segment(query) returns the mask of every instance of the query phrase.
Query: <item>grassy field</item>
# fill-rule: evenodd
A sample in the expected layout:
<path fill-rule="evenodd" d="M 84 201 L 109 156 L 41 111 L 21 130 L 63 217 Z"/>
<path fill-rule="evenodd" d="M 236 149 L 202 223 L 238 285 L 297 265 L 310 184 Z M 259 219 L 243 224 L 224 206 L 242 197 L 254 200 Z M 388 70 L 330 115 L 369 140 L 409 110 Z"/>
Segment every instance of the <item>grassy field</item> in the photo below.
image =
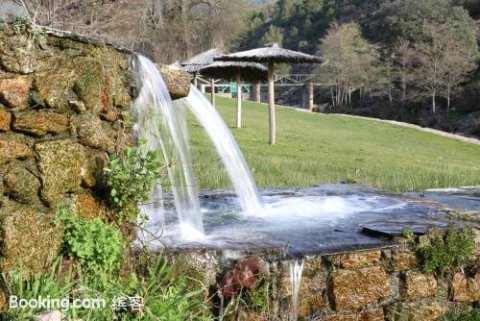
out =
<path fill-rule="evenodd" d="M 396 191 L 403 191 L 430 188 L 462 186 L 480 184 L 480 146 L 465 143 L 412 129 L 372 121 L 332 115 L 304 113 L 281 107 L 277 108 L 277 145 L 271 146 L 267 144 L 268 134 L 267 106 L 245 101 L 243 105 L 243 129 L 232 128 L 235 122 L 235 101 L 227 98 L 217 98 L 217 108 L 232 130 L 252 170 L 259 187 L 309 187 L 319 183 L 340 182 L 361 183 Z M 219 160 L 203 130 L 191 116 L 189 120 L 190 132 L 194 156 L 194 165 L 201 189 L 213 189 L 226 188 L 230 186 Z"/>

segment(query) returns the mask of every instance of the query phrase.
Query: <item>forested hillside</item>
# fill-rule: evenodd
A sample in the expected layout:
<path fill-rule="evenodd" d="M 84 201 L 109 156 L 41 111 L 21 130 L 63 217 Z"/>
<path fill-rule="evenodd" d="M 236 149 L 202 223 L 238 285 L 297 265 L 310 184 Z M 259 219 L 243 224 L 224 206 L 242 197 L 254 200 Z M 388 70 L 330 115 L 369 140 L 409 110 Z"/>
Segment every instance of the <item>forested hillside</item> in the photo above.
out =
<path fill-rule="evenodd" d="M 467 134 L 480 135 L 480 116 L 475 113 L 480 111 L 480 75 L 478 71 L 478 30 L 476 20 L 480 15 L 480 0 L 373 0 L 369 1 L 353 0 L 280 0 L 266 10 L 252 14 L 248 21 L 248 31 L 238 40 L 237 49 L 245 49 L 276 42 L 288 48 L 323 55 L 327 60 L 326 65 L 316 68 L 305 66 L 296 67 L 293 71 L 308 71 L 322 74 L 323 86 L 316 96 L 318 104 L 330 111 L 343 112 L 403 120 L 450 131 L 460 131 Z M 301 103 L 301 93 L 290 91 L 289 104 Z"/>

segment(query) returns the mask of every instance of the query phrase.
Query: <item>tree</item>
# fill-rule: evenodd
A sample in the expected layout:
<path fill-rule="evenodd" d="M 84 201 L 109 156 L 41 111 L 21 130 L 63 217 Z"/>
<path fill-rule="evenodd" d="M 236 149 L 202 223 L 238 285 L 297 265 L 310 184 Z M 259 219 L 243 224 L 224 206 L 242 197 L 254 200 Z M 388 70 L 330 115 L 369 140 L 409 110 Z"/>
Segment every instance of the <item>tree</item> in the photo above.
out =
<path fill-rule="evenodd" d="M 357 23 L 348 23 L 341 26 L 335 21 L 321 42 L 320 50 L 326 61 L 320 68 L 319 72 L 324 75 L 324 83 L 330 84 L 331 88 L 332 103 L 334 107 L 339 107 L 345 105 L 351 105 L 352 99 L 352 95 L 355 91 L 359 91 L 361 97 L 369 88 L 371 84 L 378 81 L 378 69 L 379 57 L 378 48 L 367 41 L 363 36 Z"/>
<path fill-rule="evenodd" d="M 400 99 L 403 113 L 403 111 L 408 98 L 408 88 L 411 81 L 413 77 L 413 66 L 415 54 L 410 41 L 403 38 L 400 38 L 394 47 L 394 57 L 396 64 L 396 76 L 401 93 L 401 97 Z"/>
<path fill-rule="evenodd" d="M 436 114 L 437 108 L 437 97 L 443 97 L 447 99 L 447 107 L 450 108 L 451 98 L 464 80 L 469 72 L 475 68 L 475 60 L 476 46 L 472 47 L 462 36 L 456 27 L 449 24 L 425 24 L 423 34 L 426 40 L 415 44 L 416 58 L 420 66 L 417 70 L 417 82 L 420 89 L 420 93 L 431 98 L 432 104 L 432 112 Z"/>

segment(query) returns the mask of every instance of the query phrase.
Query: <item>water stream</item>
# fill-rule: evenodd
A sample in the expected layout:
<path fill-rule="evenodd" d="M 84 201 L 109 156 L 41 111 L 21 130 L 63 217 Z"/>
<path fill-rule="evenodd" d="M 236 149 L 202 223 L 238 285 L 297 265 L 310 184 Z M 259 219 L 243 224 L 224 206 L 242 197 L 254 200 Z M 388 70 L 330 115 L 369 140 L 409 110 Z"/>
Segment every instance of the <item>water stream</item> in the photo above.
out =
<path fill-rule="evenodd" d="M 196 186 L 191 159 L 188 135 L 185 118 L 182 109 L 175 109 L 167 88 L 155 64 L 143 56 L 137 56 L 136 74 L 141 88 L 138 96 L 131 109 L 133 118 L 136 122 L 134 129 L 138 138 L 147 141 L 149 150 L 162 150 L 169 177 L 174 198 L 175 209 L 179 219 L 182 237 L 186 239 L 197 239 L 203 235 L 203 221 L 200 209 L 198 193 Z M 163 198 L 160 196 L 154 195 L 153 199 Z M 162 191 L 158 187 L 156 191 Z"/>
<path fill-rule="evenodd" d="M 290 279 L 292 290 L 292 304 L 290 320 L 293 321 L 297 321 L 298 317 L 298 304 L 299 294 L 303 272 L 304 266 L 304 259 L 298 260 L 290 263 Z"/>
<path fill-rule="evenodd" d="M 231 132 L 217 111 L 201 92 L 192 85 L 189 96 L 175 103 L 176 107 L 183 104 L 187 105 L 204 129 L 214 145 L 221 160 L 235 189 L 239 202 L 244 214 L 254 215 L 259 213 L 262 208 L 262 205 L 254 179 L 243 155 Z"/>

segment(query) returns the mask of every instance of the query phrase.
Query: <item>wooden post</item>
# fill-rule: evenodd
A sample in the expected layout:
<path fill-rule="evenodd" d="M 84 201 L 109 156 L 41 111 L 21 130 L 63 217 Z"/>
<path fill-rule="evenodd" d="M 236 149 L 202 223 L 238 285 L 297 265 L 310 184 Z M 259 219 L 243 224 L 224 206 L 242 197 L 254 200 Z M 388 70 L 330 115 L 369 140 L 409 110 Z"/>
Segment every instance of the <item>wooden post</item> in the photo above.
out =
<path fill-rule="evenodd" d="M 215 80 L 212 78 L 210 78 L 211 92 L 211 104 L 215 107 L 216 107 L 215 92 Z"/>
<path fill-rule="evenodd" d="M 201 93 L 205 94 L 206 92 L 206 88 L 205 90 L 206 85 L 205 84 L 201 84 L 200 87 L 200 89 Z"/>
<path fill-rule="evenodd" d="M 255 93 L 256 95 L 255 100 L 257 103 L 261 103 L 261 84 L 259 80 L 255 85 Z"/>
<path fill-rule="evenodd" d="M 274 63 L 269 61 L 268 68 L 268 90 L 269 112 L 269 144 L 274 145 L 276 142 L 276 126 L 275 107 L 275 103 L 274 80 Z"/>
<path fill-rule="evenodd" d="M 198 86 L 197 73 L 194 73 L 193 79 L 193 83 L 196 89 L 197 88 L 198 90 L 197 84 Z"/>
<path fill-rule="evenodd" d="M 237 72 L 236 78 L 237 88 L 237 107 L 236 122 L 236 126 L 237 128 L 241 128 L 242 126 L 242 120 L 241 116 L 242 110 L 242 97 L 241 78 L 241 74 L 239 69 Z"/>
<path fill-rule="evenodd" d="M 307 83 L 308 89 L 308 103 L 309 111 L 312 112 L 313 112 L 314 104 L 314 89 L 313 82 L 311 81 Z"/>

